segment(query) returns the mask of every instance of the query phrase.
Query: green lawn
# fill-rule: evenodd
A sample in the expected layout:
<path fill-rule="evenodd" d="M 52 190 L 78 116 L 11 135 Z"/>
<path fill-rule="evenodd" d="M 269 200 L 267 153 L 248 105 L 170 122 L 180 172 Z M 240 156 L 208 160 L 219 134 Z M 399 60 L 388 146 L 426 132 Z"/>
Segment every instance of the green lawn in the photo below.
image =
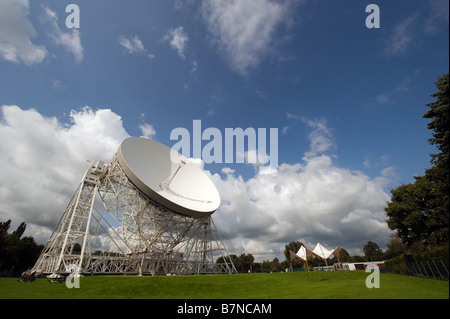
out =
<path fill-rule="evenodd" d="M 340 298 L 355 299 L 382 299 L 440 298 L 449 299 L 449 282 L 390 274 L 380 274 L 380 288 L 368 289 L 364 283 L 369 274 L 362 271 L 351 272 L 310 272 L 308 278 L 306 272 L 262 274 L 264 273 L 227 275 L 176 276 L 140 277 L 108 276 L 89 276 L 80 278 L 80 288 L 68 289 L 64 283 L 49 283 L 47 279 L 38 279 L 34 282 L 29 283 L 19 282 L 14 278 L 0 278 L 0 299 L 9 298 L 84 298 L 91 299 L 100 298 L 104 299 L 113 298 L 150 298 L 173 299 L 248 299 L 305 299 L 309 298 L 320 299 Z"/>

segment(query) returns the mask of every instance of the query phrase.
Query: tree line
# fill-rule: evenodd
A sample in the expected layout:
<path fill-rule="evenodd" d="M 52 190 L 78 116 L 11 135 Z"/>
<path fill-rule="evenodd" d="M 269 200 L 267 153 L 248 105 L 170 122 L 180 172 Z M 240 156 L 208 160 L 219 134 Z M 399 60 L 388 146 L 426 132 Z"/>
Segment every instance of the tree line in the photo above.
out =
<path fill-rule="evenodd" d="M 7 220 L 6 222 L 0 222 L 0 275 L 17 275 L 33 266 L 43 248 L 43 245 L 38 245 L 32 236 L 23 236 L 26 229 L 26 223 L 22 222 L 13 233 L 7 233 L 11 225 L 11 220 Z"/>
<path fill-rule="evenodd" d="M 255 262 L 255 258 L 251 253 L 247 254 L 242 254 L 238 256 L 233 254 L 229 255 L 237 271 L 245 273 L 249 271 L 256 272 L 277 272 L 284 271 L 289 268 L 305 268 L 305 262 L 298 259 L 291 261 L 289 251 L 296 253 L 300 248 L 301 246 L 305 246 L 301 241 L 293 241 L 285 245 L 284 254 L 285 259 L 281 262 L 277 257 L 272 260 L 267 259 L 260 262 Z M 343 263 L 352 262 L 381 261 L 398 255 L 402 250 L 403 245 L 398 243 L 398 238 L 393 238 L 390 243 L 388 250 L 384 253 L 376 243 L 369 241 L 364 245 L 363 250 L 364 255 L 357 255 L 351 256 L 346 249 L 340 247 L 340 258 L 334 257 L 327 260 L 328 265 L 332 265 L 339 262 Z M 326 266 L 325 262 L 315 258 L 309 259 L 308 257 L 308 266 L 311 267 Z M 219 257 L 216 262 L 221 263 L 223 262 L 223 258 Z"/>

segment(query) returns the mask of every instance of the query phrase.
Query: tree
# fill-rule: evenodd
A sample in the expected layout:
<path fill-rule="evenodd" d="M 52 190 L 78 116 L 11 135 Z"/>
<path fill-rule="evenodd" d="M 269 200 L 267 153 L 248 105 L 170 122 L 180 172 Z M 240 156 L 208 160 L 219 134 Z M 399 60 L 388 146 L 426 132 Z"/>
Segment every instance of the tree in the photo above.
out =
<path fill-rule="evenodd" d="M 429 183 L 426 183 L 426 180 L 422 178 L 417 178 L 415 183 L 404 185 L 390 191 L 392 195 L 391 201 L 385 209 L 388 217 L 387 223 L 390 228 L 397 231 L 399 238 L 409 246 L 416 242 L 423 242 L 429 234 L 426 221 L 427 213 L 426 203 L 429 198 Z"/>
<path fill-rule="evenodd" d="M 0 268 L 8 272 L 14 269 L 16 273 L 19 273 L 34 265 L 43 247 L 39 245 L 37 245 L 33 237 L 22 237 L 26 229 L 26 223 L 22 222 L 15 231 L 10 234 L 8 232 L 11 223 L 11 219 L 6 222 L 0 222 Z"/>
<path fill-rule="evenodd" d="M 449 196 L 450 192 L 449 179 L 449 96 L 450 92 L 449 87 L 449 74 L 447 73 L 441 76 L 435 84 L 439 91 L 431 95 L 437 100 L 426 105 L 430 108 L 422 117 L 432 120 L 427 124 L 427 128 L 433 131 L 432 136 L 429 140 L 429 143 L 436 146 L 439 152 L 435 154 L 430 154 L 433 167 L 426 170 L 424 178 L 429 182 L 430 199 L 427 203 L 428 212 L 429 217 L 427 223 L 430 234 L 426 242 L 429 245 L 436 246 L 448 244 L 449 240 Z"/>
<path fill-rule="evenodd" d="M 398 256 L 402 254 L 403 254 L 406 249 L 406 245 L 402 242 L 397 233 L 394 233 L 389 236 L 390 237 L 390 241 L 387 245 L 387 249 L 385 255 L 385 259 L 390 259 Z"/>
<path fill-rule="evenodd" d="M 343 249 L 345 248 L 340 248 L 340 258 L 339 258 L 341 262 L 349 262 L 351 261 L 351 257 L 347 250 Z"/>
<path fill-rule="evenodd" d="M 227 263 L 227 260 L 230 259 L 231 259 L 236 268 L 238 257 L 236 255 L 232 254 L 231 254 L 227 256 L 221 256 L 217 258 L 216 263 L 216 264 L 220 264 Z"/>
<path fill-rule="evenodd" d="M 281 271 L 281 265 L 278 259 L 279 258 L 274 258 L 272 262 L 272 270 L 273 272 L 277 272 Z"/>
<path fill-rule="evenodd" d="M 449 182 L 448 157 L 449 116 L 449 74 L 447 73 L 437 79 L 436 85 L 439 91 L 431 95 L 438 100 L 426 105 L 431 108 L 422 116 L 431 120 L 427 127 L 433 131 L 433 138 L 429 139 L 430 144 L 435 145 L 440 152 L 431 155 L 432 168 L 425 170 L 425 176 L 414 177 L 415 183 L 404 184 L 391 191 L 392 196 L 385 209 L 388 218 L 387 223 L 392 230 L 396 230 L 400 239 L 410 247 L 419 245 L 428 248 L 447 244 L 449 240 L 449 195 L 450 191 Z"/>
<path fill-rule="evenodd" d="M 249 270 L 254 261 L 254 258 L 252 254 L 241 254 L 238 258 L 237 263 L 235 263 L 235 266 L 243 272 L 245 272 Z"/>
<path fill-rule="evenodd" d="M 449 139 L 449 74 L 447 73 L 438 78 L 438 80 L 435 84 L 439 91 L 430 96 L 437 98 L 437 100 L 426 105 L 431 108 L 422 117 L 433 120 L 426 126 L 433 131 L 433 137 L 429 139 L 430 145 L 436 145 L 440 153 L 435 154 L 431 154 L 432 162 L 439 164 L 442 163 L 448 169 Z"/>
<path fill-rule="evenodd" d="M 284 254 L 284 255 L 286 258 L 286 260 L 290 261 L 290 253 L 288 252 L 292 251 L 293 253 L 297 253 L 300 248 L 300 247 L 304 245 L 302 242 L 297 241 L 293 241 L 285 245 Z M 303 267 L 303 263 L 304 264 L 300 259 L 294 259 L 292 262 L 292 267 L 295 268 L 299 268 Z"/>
<path fill-rule="evenodd" d="M 301 246 L 303 246 L 303 243 L 298 241 L 293 241 L 285 245 L 284 254 L 286 260 L 290 260 L 290 256 L 289 251 L 291 251 L 295 253 L 297 253 Z"/>
<path fill-rule="evenodd" d="M 268 272 L 272 270 L 272 262 L 269 260 L 264 260 L 261 264 L 261 270 L 264 271 Z"/>
<path fill-rule="evenodd" d="M 376 243 L 369 241 L 368 242 L 364 247 L 363 250 L 365 254 L 367 261 L 379 261 L 383 259 L 383 255 L 382 251 Z"/>
<path fill-rule="evenodd" d="M 8 229 L 10 228 L 11 220 L 9 220 L 5 222 L 0 222 L 0 270 L 2 267 L 2 265 L 5 261 L 7 257 L 6 254 L 7 240 L 9 235 L 8 234 Z"/>

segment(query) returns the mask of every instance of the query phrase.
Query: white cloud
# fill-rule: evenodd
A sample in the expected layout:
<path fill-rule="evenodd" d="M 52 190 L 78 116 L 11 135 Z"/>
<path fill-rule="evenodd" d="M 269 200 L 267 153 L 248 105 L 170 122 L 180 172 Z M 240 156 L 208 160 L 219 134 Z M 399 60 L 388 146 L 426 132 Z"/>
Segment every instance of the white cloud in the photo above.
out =
<path fill-rule="evenodd" d="M 269 155 L 262 153 L 261 153 L 257 150 L 253 149 L 249 149 L 249 150 L 244 152 L 243 156 L 244 160 L 245 163 L 249 163 L 250 164 L 254 167 L 255 171 L 259 173 L 260 174 L 271 174 L 276 173 L 277 169 L 269 164 L 271 159 Z"/>
<path fill-rule="evenodd" d="M 302 117 L 299 115 L 290 113 L 286 113 L 286 115 L 288 119 L 297 120 L 302 120 Z"/>
<path fill-rule="evenodd" d="M 204 168 L 204 161 L 200 158 L 189 158 L 189 161 L 197 166 L 202 169 Z"/>
<path fill-rule="evenodd" d="M 389 56 L 402 56 L 407 53 L 408 49 L 414 44 L 414 36 L 413 27 L 418 17 L 418 14 L 414 14 L 409 16 L 397 24 L 394 29 L 391 36 L 389 38 L 386 43 L 385 53 Z"/>
<path fill-rule="evenodd" d="M 323 155 L 309 160 L 306 165 L 297 164 L 293 165 L 281 164 L 277 173 L 269 175 L 259 174 L 247 181 L 230 174 L 224 180 L 216 175 L 212 176 L 213 180 L 218 187 L 222 200 L 222 205 L 213 217 L 224 238 L 229 239 L 244 238 L 259 242 L 263 245 L 281 244 L 296 240 L 327 243 L 331 246 L 340 245 L 347 249 L 352 249 L 371 240 L 382 246 L 387 242 L 389 230 L 385 221 L 384 205 L 390 198 L 383 190 L 386 178 L 370 178 L 363 174 L 334 166 L 330 157 Z"/>
<path fill-rule="evenodd" d="M 121 35 L 119 35 L 119 44 L 126 49 L 127 53 L 130 54 L 137 53 L 141 53 L 146 51 L 142 42 L 136 34 L 133 38 L 127 38 Z M 149 56 L 150 59 L 154 58 L 154 55 Z"/>
<path fill-rule="evenodd" d="M 235 173 L 235 170 L 228 167 L 223 167 L 221 170 L 222 173 L 227 174 L 231 174 Z"/>
<path fill-rule="evenodd" d="M 390 57 L 401 57 L 407 55 L 409 51 L 416 47 L 421 45 L 427 37 L 431 37 L 439 33 L 444 30 L 448 30 L 449 12 L 449 0 L 431 0 L 424 3 L 425 7 L 421 10 L 410 15 L 399 21 L 389 33 L 389 37 L 386 39 L 384 53 Z"/>
<path fill-rule="evenodd" d="M 395 166 L 391 166 L 387 167 L 383 169 L 382 168 L 381 175 L 387 177 L 394 176 L 396 175 L 396 171 L 397 167 Z"/>
<path fill-rule="evenodd" d="M 193 74 L 197 72 L 198 64 L 198 62 L 194 60 L 195 61 L 192 61 L 191 75 L 192 74 Z"/>
<path fill-rule="evenodd" d="M 54 117 L 44 117 L 35 109 L 24 110 L 14 105 L 2 105 L 0 109 L 0 134 L 2 141 L 0 148 L 0 201 L 2 205 L 0 209 L 0 220 L 12 219 L 16 223 L 26 221 L 29 226 L 27 233 L 31 231 L 36 240 L 41 243 L 47 239 L 68 203 L 89 164 L 85 160 L 102 160 L 108 163 L 122 140 L 128 136 L 123 126 L 120 116 L 107 109 L 100 109 L 95 111 L 88 107 L 81 110 L 70 112 L 70 123 L 63 123 Z"/>
<path fill-rule="evenodd" d="M 226 174 L 224 179 L 217 175 L 211 176 L 221 195 L 222 204 L 213 217 L 217 226 L 230 247 L 231 253 L 242 253 L 242 249 L 247 249 L 245 253 L 252 253 L 252 249 L 258 248 L 258 260 L 274 258 L 277 253 L 277 257 L 284 259 L 282 254 L 285 244 L 291 241 L 298 240 L 315 245 L 318 242 L 333 247 L 338 245 L 356 253 L 357 247 L 366 243 L 370 240 L 375 242 L 382 247 L 386 244 L 390 232 L 385 221 L 384 207 L 390 197 L 383 189 L 389 181 L 387 177 L 391 175 L 394 169 L 390 167 L 383 169 L 378 177 L 371 178 L 363 173 L 334 165 L 331 156 L 322 154 L 335 148 L 331 131 L 323 119 L 302 120 L 311 130 L 310 137 L 310 148 L 306 151 L 302 162 L 291 164 L 281 164 L 276 172 L 269 175 L 258 174 L 246 181 L 240 176 L 235 176 L 235 172 L 225 168 L 221 171 Z M 237 241 L 243 242 L 240 246 Z"/>
<path fill-rule="evenodd" d="M 73 54 L 77 62 L 81 62 L 83 59 L 83 49 L 80 38 L 80 34 L 79 29 L 73 28 L 71 32 L 62 32 L 58 24 L 58 18 L 56 12 L 47 7 L 43 6 L 44 11 L 44 15 L 43 20 L 49 22 L 50 25 L 49 36 L 56 45 L 60 45 Z"/>
<path fill-rule="evenodd" d="M 333 140 L 332 135 L 331 129 L 327 125 L 326 119 L 306 119 L 302 118 L 302 121 L 307 124 L 311 131 L 308 136 L 310 141 L 310 150 L 304 154 L 306 159 L 312 157 L 316 156 L 321 153 L 325 152 L 329 150 L 335 150 L 336 146 Z"/>
<path fill-rule="evenodd" d="M 235 0 L 204 0 L 202 3 L 202 15 L 213 43 L 217 45 L 220 51 L 224 51 L 232 68 L 239 73 L 244 75 L 248 73 L 248 69 L 255 67 L 267 56 L 270 47 L 274 45 L 275 30 L 281 23 L 286 21 L 290 11 L 290 1 L 252 0 L 243 1 Z"/>
<path fill-rule="evenodd" d="M 153 126 L 147 123 L 142 123 L 144 124 L 139 125 L 139 129 L 140 129 L 142 133 L 142 137 L 145 137 L 151 139 L 156 135 L 156 131 Z"/>
<path fill-rule="evenodd" d="M 185 55 L 184 52 L 186 47 L 189 40 L 189 38 L 187 34 L 182 26 L 180 26 L 174 29 L 173 28 L 168 30 L 167 34 L 164 36 L 163 40 L 168 41 L 169 41 L 171 47 L 177 51 L 180 58 L 185 59 Z"/>
<path fill-rule="evenodd" d="M 16 63 L 22 62 L 28 65 L 42 62 L 47 55 L 47 51 L 45 47 L 41 45 L 36 45 L 31 42 L 31 38 L 36 37 L 36 32 L 32 24 L 28 19 L 29 11 L 29 0 L 0 0 L 0 57 L 8 61 Z"/>

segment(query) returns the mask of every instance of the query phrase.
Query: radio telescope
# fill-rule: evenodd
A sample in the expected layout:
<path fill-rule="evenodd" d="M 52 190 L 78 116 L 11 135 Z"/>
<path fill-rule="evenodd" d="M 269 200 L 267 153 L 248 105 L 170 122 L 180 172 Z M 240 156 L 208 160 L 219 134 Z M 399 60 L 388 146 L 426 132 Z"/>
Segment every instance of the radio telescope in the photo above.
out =
<path fill-rule="evenodd" d="M 211 216 L 220 204 L 220 196 L 215 186 L 206 174 L 197 166 L 181 155 L 170 148 L 153 140 L 137 137 L 129 137 L 122 142 L 109 164 L 96 160 L 89 167 L 33 268 L 37 273 L 50 274 L 66 273 L 69 265 L 77 265 L 80 273 L 99 274 L 130 274 L 147 275 L 172 274 L 236 273 L 236 270 L 228 254 Z M 222 263 L 215 263 L 215 259 L 221 256 Z"/>

